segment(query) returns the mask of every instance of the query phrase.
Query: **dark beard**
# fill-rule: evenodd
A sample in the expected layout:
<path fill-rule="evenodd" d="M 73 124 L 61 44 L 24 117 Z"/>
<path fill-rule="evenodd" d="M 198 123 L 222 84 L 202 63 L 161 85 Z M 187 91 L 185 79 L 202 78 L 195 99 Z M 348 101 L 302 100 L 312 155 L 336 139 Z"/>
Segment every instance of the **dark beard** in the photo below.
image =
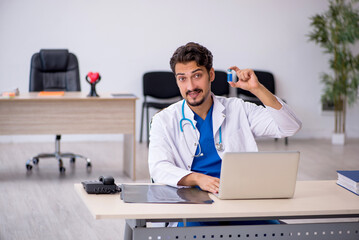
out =
<path fill-rule="evenodd" d="M 198 102 L 193 102 L 195 103 L 188 102 L 189 105 L 193 107 L 199 106 L 199 105 L 203 104 L 203 103 L 205 100 L 205 98 L 202 98 L 202 100 Z"/>
<path fill-rule="evenodd" d="M 210 94 L 209 93 L 203 97 L 200 101 L 192 103 L 188 101 L 187 102 L 190 106 L 195 107 L 196 107 L 204 103 L 204 102 Z M 195 89 L 192 91 L 188 91 L 186 94 L 188 95 L 189 92 L 193 92 L 197 91 L 200 92 L 202 91 L 203 93 L 203 90 L 199 89 Z"/>
<path fill-rule="evenodd" d="M 210 94 L 210 90 L 208 93 L 208 94 L 203 97 L 203 99 L 202 99 L 198 102 L 190 103 L 188 100 L 187 102 L 190 106 L 195 107 L 196 107 L 204 103 L 204 102 Z M 196 91 L 200 92 L 204 92 L 202 91 L 204 90 L 197 88 L 192 91 L 188 91 L 187 90 L 186 95 L 188 95 L 188 93 L 192 92 L 196 92 Z M 210 79 L 208 76 L 208 80 L 210 83 Z"/>

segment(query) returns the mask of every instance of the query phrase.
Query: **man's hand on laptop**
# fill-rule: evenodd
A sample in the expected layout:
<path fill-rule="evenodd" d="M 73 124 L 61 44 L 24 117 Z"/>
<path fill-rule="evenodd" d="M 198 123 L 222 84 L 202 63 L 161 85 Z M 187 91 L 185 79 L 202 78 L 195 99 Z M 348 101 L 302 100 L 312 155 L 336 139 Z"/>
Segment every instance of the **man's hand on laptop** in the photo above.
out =
<path fill-rule="evenodd" d="M 219 185 L 220 179 L 218 178 L 199 173 L 194 172 L 192 173 L 187 175 L 181 179 L 178 183 L 178 185 L 185 186 L 199 186 L 202 190 L 210 192 L 215 194 L 218 193 L 219 189 Z"/>

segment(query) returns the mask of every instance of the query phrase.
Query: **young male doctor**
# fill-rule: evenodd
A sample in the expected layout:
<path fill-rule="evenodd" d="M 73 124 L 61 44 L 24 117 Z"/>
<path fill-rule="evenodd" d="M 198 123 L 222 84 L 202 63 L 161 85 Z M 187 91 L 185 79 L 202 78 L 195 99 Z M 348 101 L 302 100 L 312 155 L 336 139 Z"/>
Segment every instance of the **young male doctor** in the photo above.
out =
<path fill-rule="evenodd" d="M 277 138 L 291 136 L 301 129 L 301 123 L 295 115 L 285 103 L 275 96 L 260 83 L 252 69 L 240 69 L 236 66 L 230 67 L 237 75 L 238 81 L 229 83 L 231 87 L 240 88 L 249 91 L 261 100 L 265 107 L 246 102 L 238 98 L 228 98 L 216 96 L 211 92 L 211 84 L 215 77 L 215 73 L 212 65 L 213 57 L 210 51 L 197 43 L 190 42 L 175 51 L 170 61 L 171 68 L 174 73 L 183 99 L 156 114 L 153 118 L 150 133 L 149 156 L 149 168 L 152 179 L 157 183 L 162 183 L 176 187 L 183 186 L 199 186 L 202 190 L 217 193 L 219 188 L 221 161 L 224 152 L 237 152 L 258 151 L 255 138 L 262 136 Z"/>

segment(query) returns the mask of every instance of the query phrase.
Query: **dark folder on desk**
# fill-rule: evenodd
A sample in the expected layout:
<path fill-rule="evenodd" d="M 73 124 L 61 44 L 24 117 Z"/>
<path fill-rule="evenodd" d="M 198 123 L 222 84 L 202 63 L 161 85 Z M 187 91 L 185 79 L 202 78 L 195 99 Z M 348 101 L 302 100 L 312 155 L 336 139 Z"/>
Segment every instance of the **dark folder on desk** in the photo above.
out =
<path fill-rule="evenodd" d="M 207 192 L 202 191 L 196 188 L 175 188 L 170 186 L 164 185 L 141 185 L 125 184 L 121 184 L 121 198 L 124 202 L 129 203 L 164 203 L 187 204 L 211 204 L 213 201 L 209 196 Z"/>

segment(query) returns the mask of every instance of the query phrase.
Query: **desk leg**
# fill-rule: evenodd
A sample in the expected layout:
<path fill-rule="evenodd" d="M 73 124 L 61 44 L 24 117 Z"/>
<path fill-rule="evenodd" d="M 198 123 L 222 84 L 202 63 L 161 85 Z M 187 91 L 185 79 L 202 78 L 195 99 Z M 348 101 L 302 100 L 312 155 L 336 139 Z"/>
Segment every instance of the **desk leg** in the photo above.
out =
<path fill-rule="evenodd" d="M 128 220 L 126 220 L 124 232 L 124 240 L 132 240 L 133 238 L 133 231 L 131 227 L 127 221 Z"/>
<path fill-rule="evenodd" d="M 130 219 L 126 219 L 125 223 L 124 236 L 124 240 L 133 240 L 133 232 L 134 228 L 139 228 L 137 227 L 145 228 L 146 226 L 146 222 L 143 220 Z"/>
<path fill-rule="evenodd" d="M 126 175 L 127 175 L 134 181 L 136 180 L 135 161 L 136 157 L 135 156 L 135 135 L 133 134 L 124 134 L 124 144 L 123 153 L 124 151 L 123 160 L 124 168 L 123 168 Z"/>

